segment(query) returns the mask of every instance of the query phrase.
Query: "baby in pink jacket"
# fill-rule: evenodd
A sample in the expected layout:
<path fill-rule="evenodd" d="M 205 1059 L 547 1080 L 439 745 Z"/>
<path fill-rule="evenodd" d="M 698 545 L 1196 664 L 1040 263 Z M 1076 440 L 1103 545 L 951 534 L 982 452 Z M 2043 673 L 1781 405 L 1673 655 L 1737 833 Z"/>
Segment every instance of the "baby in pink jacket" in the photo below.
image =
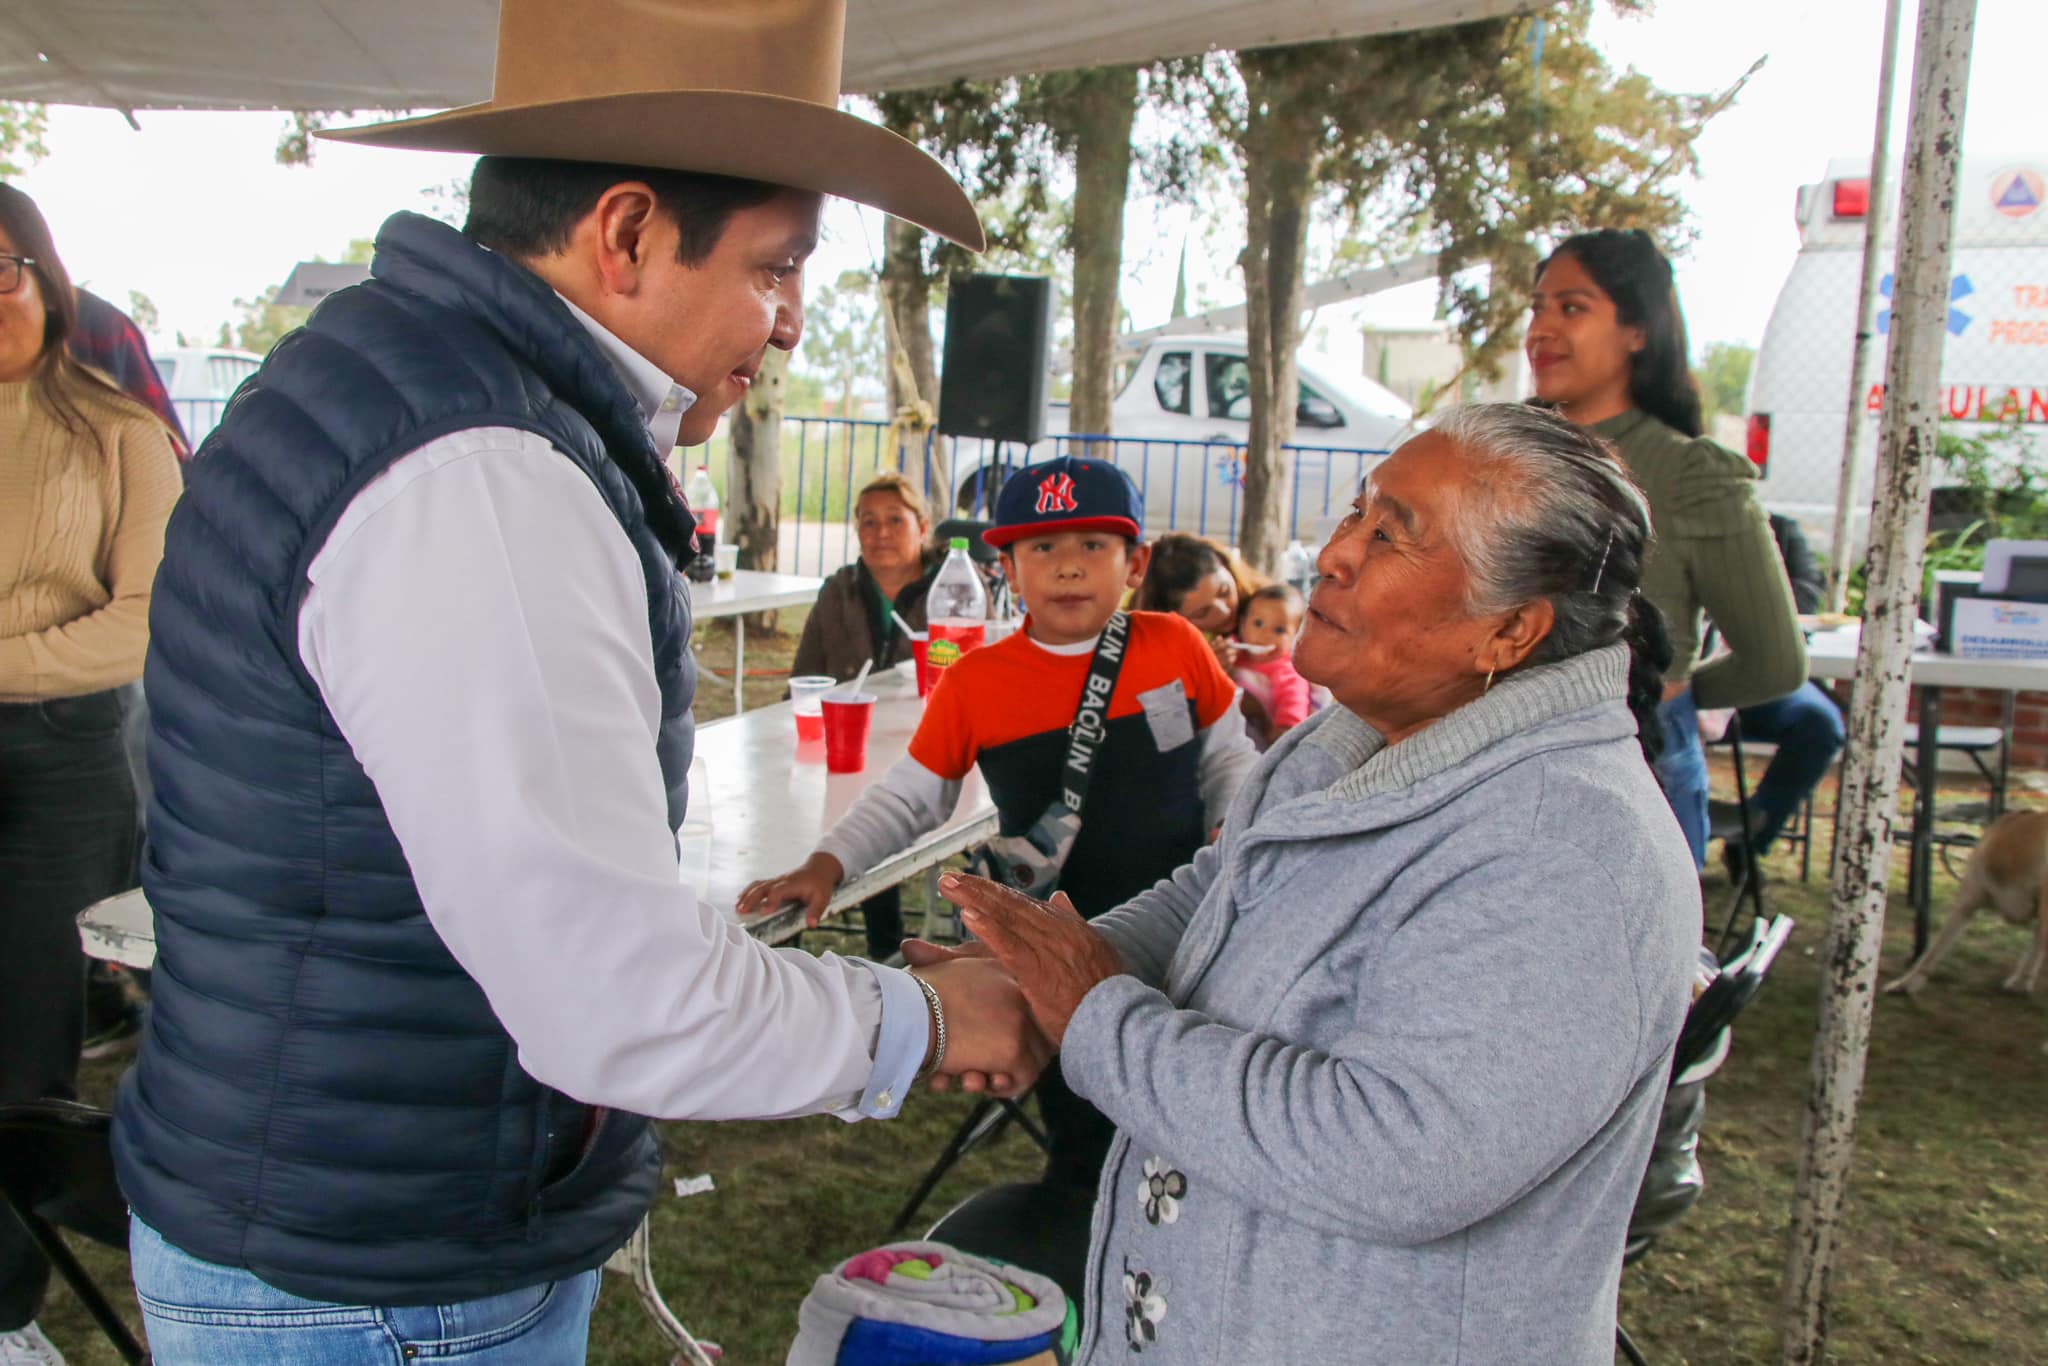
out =
<path fill-rule="evenodd" d="M 1232 675 L 1259 713 L 1248 717 L 1254 740 L 1262 751 L 1307 716 L 1312 708 L 1310 684 L 1294 669 L 1291 650 L 1302 623 L 1304 604 L 1300 591 L 1286 584 L 1276 584 L 1255 591 L 1242 603 L 1237 632 L 1239 658 Z"/>

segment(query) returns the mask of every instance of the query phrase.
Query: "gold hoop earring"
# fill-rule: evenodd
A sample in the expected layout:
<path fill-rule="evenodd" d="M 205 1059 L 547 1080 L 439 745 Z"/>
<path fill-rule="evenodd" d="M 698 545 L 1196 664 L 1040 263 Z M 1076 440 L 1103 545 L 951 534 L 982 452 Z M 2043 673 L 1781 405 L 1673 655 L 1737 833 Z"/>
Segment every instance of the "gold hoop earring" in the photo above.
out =
<path fill-rule="evenodd" d="M 1495 670 L 1490 667 L 1483 687 L 1483 693 L 1490 691 L 1490 687 L 1493 680 Z"/>

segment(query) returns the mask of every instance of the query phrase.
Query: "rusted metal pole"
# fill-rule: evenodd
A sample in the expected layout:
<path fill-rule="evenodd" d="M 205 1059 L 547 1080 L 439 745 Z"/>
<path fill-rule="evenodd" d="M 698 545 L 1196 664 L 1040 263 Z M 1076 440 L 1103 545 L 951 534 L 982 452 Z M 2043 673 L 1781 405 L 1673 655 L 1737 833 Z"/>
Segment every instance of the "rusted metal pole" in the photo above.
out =
<path fill-rule="evenodd" d="M 1829 563 L 1829 610 L 1843 611 L 1852 564 L 1854 523 L 1865 448 L 1863 430 L 1870 376 L 1877 347 L 1875 322 L 1878 305 L 1883 232 L 1892 210 L 1889 179 L 1889 149 L 1902 0 L 1887 0 L 1882 40 L 1877 108 L 1868 182 L 1869 187 L 1856 332 L 1848 397 L 1841 472 Z"/>
<path fill-rule="evenodd" d="M 1780 1324 L 1780 1361 L 1786 1366 L 1817 1366 L 1825 1358 L 1830 1292 L 1868 1046 L 1891 855 L 1913 627 L 1920 595 L 1930 472 L 1938 431 L 1939 373 L 1946 324 L 1957 176 L 1977 0 L 1921 0 L 1894 275 L 1893 309 L 1866 593 L 1840 814 L 1844 831 L 1833 872 L 1833 891 Z"/>

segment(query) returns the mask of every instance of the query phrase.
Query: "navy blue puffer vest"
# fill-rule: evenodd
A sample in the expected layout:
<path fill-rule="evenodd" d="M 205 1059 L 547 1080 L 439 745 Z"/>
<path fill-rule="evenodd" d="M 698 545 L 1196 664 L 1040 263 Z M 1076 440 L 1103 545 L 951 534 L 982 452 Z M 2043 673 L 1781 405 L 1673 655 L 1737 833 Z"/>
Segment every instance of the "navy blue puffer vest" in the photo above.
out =
<path fill-rule="evenodd" d="M 431 219 L 400 213 L 381 229 L 371 281 L 332 295 L 239 392 L 191 466 L 153 594 L 147 675 L 154 784 L 144 881 L 158 928 L 154 1007 L 139 1062 L 120 1090 L 113 1142 L 122 1187 L 138 1215 L 181 1249 L 312 1299 L 371 1305 L 437 1304 L 500 1293 L 597 1266 L 626 1239 L 649 1204 L 660 1172 L 656 1138 L 645 1118 L 592 1111 L 528 1076 L 484 995 L 435 934 L 378 797 L 297 655 L 297 622 L 309 564 L 354 494 L 402 455 L 447 432 L 486 426 L 536 431 L 586 471 L 643 564 L 663 719 L 658 747 L 673 827 L 682 817 L 691 744 L 688 600 L 672 552 L 689 538 L 688 513 L 657 461 L 637 406 L 587 333 L 543 281 Z"/>

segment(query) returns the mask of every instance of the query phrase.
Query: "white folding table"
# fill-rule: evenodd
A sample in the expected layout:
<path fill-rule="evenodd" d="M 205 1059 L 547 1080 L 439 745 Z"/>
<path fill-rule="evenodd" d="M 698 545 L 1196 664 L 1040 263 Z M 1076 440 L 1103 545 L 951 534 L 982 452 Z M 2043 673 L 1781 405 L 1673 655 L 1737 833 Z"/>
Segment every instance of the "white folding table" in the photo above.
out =
<path fill-rule="evenodd" d="M 1935 799 L 1938 777 L 1941 692 L 1947 686 L 2007 692 L 2048 691 L 2048 659 L 1993 659 L 1971 658 L 1921 649 L 1913 654 L 1908 665 L 1908 683 L 1919 691 L 1918 740 L 1914 763 L 1914 835 L 1909 855 L 1909 897 L 1915 916 L 1915 959 L 1925 952 L 1929 930 Z M 1813 678 L 1853 682 L 1860 634 L 1859 623 L 1852 623 L 1812 634 L 1808 641 L 1809 673 Z M 2009 749 L 2012 739 L 2008 725 L 2005 743 Z"/>
<path fill-rule="evenodd" d="M 735 645 L 733 691 L 735 716 L 745 710 L 743 691 L 744 679 L 745 615 L 786 607 L 813 605 L 823 582 L 821 578 L 737 569 L 729 579 L 688 583 L 693 623 L 732 616 Z"/>

